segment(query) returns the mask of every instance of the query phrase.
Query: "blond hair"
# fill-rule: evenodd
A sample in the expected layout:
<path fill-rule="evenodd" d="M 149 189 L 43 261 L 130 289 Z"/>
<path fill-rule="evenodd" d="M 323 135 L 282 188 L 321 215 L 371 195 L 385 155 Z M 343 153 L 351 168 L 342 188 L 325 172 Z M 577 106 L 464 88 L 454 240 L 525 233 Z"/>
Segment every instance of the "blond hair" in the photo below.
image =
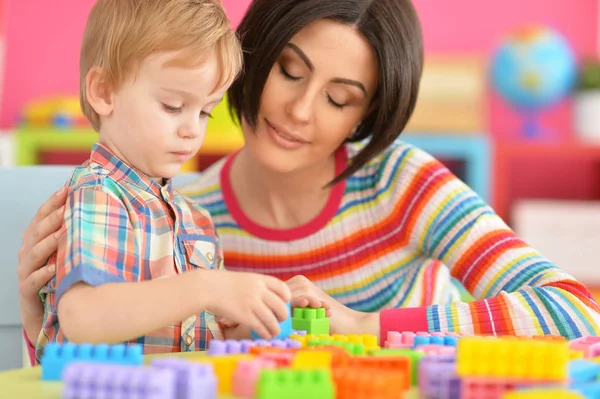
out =
<path fill-rule="evenodd" d="M 84 114 L 95 129 L 99 131 L 100 123 L 99 116 L 87 101 L 86 84 L 86 76 L 93 67 L 101 67 L 113 89 L 117 90 L 121 85 L 144 59 L 153 53 L 161 51 L 183 51 L 185 58 L 181 60 L 184 65 L 190 67 L 200 65 L 207 56 L 213 53 L 217 56 L 220 74 L 216 89 L 231 83 L 240 71 L 242 64 L 241 48 L 235 34 L 231 29 L 225 12 L 219 0 L 98 0 L 89 15 L 81 47 L 80 62 L 80 103 Z"/>

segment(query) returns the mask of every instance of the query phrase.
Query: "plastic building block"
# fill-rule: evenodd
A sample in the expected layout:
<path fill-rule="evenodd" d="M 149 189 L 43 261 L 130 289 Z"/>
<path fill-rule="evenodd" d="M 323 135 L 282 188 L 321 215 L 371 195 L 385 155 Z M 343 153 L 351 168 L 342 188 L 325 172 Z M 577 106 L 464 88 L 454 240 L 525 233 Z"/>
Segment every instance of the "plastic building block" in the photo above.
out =
<path fill-rule="evenodd" d="M 331 362 L 331 368 L 333 369 L 343 367 L 347 367 L 349 360 L 351 356 L 346 349 L 341 347 L 331 346 L 326 346 L 322 347 L 316 346 L 314 347 L 306 348 L 305 351 L 324 351 L 330 353 L 332 357 Z"/>
<path fill-rule="evenodd" d="M 301 347 L 306 347 L 309 341 L 314 340 L 333 340 L 331 335 L 327 334 L 322 334 L 318 335 L 305 333 L 304 335 L 292 334 L 289 338 L 299 342 L 301 343 Z"/>
<path fill-rule="evenodd" d="M 304 336 L 307 334 L 307 331 L 301 330 L 292 330 L 292 333 L 293 335 Z"/>
<path fill-rule="evenodd" d="M 305 369 L 324 368 L 329 369 L 331 368 L 333 355 L 331 352 L 325 351 L 308 351 L 304 350 L 302 351 L 298 351 L 293 359 L 291 366 L 294 369 Z"/>
<path fill-rule="evenodd" d="M 359 356 L 349 357 L 348 368 L 359 368 L 369 374 L 376 374 L 380 372 L 392 372 L 395 374 L 396 384 L 400 385 L 404 391 L 411 387 L 411 367 L 409 358 L 399 356 L 393 357 L 385 357 Z"/>
<path fill-rule="evenodd" d="M 278 367 L 290 367 L 295 357 L 295 352 L 268 353 L 268 352 L 260 355 L 259 359 L 272 362 Z"/>
<path fill-rule="evenodd" d="M 277 336 L 272 339 L 282 340 L 287 338 L 291 335 L 293 331 L 292 324 L 293 323 L 292 318 L 291 305 L 288 301 L 288 318 L 285 320 L 279 323 L 280 331 Z M 257 339 L 262 339 L 255 331 L 251 331 L 252 338 Z"/>
<path fill-rule="evenodd" d="M 430 344 L 418 346 L 415 350 L 423 353 L 428 356 L 437 356 L 441 355 L 446 356 L 451 356 L 455 355 L 456 351 L 455 347 L 437 344 Z"/>
<path fill-rule="evenodd" d="M 360 334 L 362 335 L 354 334 L 345 335 L 339 334 L 335 334 L 330 336 L 330 340 L 331 339 L 338 342 L 347 342 L 357 344 L 361 344 L 364 346 L 365 350 L 378 349 L 378 343 L 377 336 L 370 334 Z"/>
<path fill-rule="evenodd" d="M 589 359 L 594 358 L 600 356 L 600 337 L 590 336 L 585 337 L 581 337 L 573 340 L 569 342 L 570 349 L 582 352 L 584 353 L 584 358 Z"/>
<path fill-rule="evenodd" d="M 208 355 L 213 356 L 231 354 L 244 354 L 249 353 L 249 349 L 254 346 L 258 345 L 257 341 L 249 340 L 211 340 L 209 344 L 209 348 L 207 352 Z"/>
<path fill-rule="evenodd" d="M 600 374 L 600 364 L 591 361 L 585 360 L 574 360 L 569 362 L 568 369 L 571 382 L 576 383 L 585 383 L 595 381 L 597 380 Z"/>
<path fill-rule="evenodd" d="M 97 363 L 90 363 L 72 362 L 65 369 L 63 377 L 63 399 L 79 399 L 83 398 L 94 399 L 99 398 L 142 399 L 179 399 L 176 395 L 176 376 L 173 370 L 126 366 Z"/>
<path fill-rule="evenodd" d="M 255 346 L 250 348 L 249 353 L 250 355 L 254 355 L 259 356 L 266 354 L 293 353 L 301 349 L 299 348 L 283 348 L 275 347 L 259 346 Z"/>
<path fill-rule="evenodd" d="M 457 372 L 460 377 L 472 376 L 487 377 L 511 377 L 517 379 L 525 379 L 552 382 L 563 382 L 567 380 L 568 364 L 568 347 L 567 342 L 530 339 L 496 338 L 464 337 L 459 340 L 457 352 Z"/>
<path fill-rule="evenodd" d="M 428 398 L 451 399 L 460 399 L 460 380 L 456 374 L 456 367 L 455 358 L 451 356 L 433 356 L 423 358 L 419 363 L 419 371 L 418 375 L 419 385 L 419 390 L 421 397 Z"/>
<path fill-rule="evenodd" d="M 581 394 L 586 398 L 595 399 L 600 398 L 600 381 L 595 382 L 582 384 L 573 384 L 569 387 L 573 390 Z"/>
<path fill-rule="evenodd" d="M 443 345 L 456 347 L 460 335 L 456 333 L 444 333 L 432 332 L 434 333 L 420 332 L 416 333 L 410 332 L 402 332 L 390 331 L 387 335 L 385 346 L 386 348 L 395 349 L 414 349 L 423 345 Z"/>
<path fill-rule="evenodd" d="M 584 359 L 584 353 L 582 352 L 570 349 L 569 352 L 569 359 L 570 361 Z"/>
<path fill-rule="evenodd" d="M 461 399 L 501 399 L 509 392 L 519 389 L 539 388 L 539 383 L 553 388 L 554 383 L 550 381 L 533 381 L 529 379 L 518 378 L 490 377 L 463 377 L 461 380 Z"/>
<path fill-rule="evenodd" d="M 392 357 L 400 356 L 405 358 L 409 360 L 410 365 L 411 385 L 416 387 L 418 380 L 418 366 L 422 358 L 425 357 L 424 353 L 410 350 L 408 349 L 381 349 L 379 350 L 375 350 L 368 352 L 372 356 L 394 356 Z"/>
<path fill-rule="evenodd" d="M 334 399 L 335 395 L 335 389 L 330 370 L 302 370 L 278 369 L 276 370 L 263 370 L 260 374 L 256 398 L 259 399 L 304 399 L 308 398 L 321 399 Z"/>
<path fill-rule="evenodd" d="M 326 316 L 326 312 L 325 308 L 314 309 L 312 308 L 293 308 L 292 324 L 292 328 L 296 330 L 302 330 L 307 331 L 308 334 L 329 334 L 330 329 L 329 320 Z"/>
<path fill-rule="evenodd" d="M 584 399 L 584 396 L 576 392 L 565 389 L 555 388 L 556 389 L 548 388 L 541 388 L 537 389 L 531 389 L 515 391 L 510 392 L 504 395 L 503 399 L 546 399 L 550 398 L 555 399 Z"/>
<path fill-rule="evenodd" d="M 41 359 L 42 375 L 42 380 L 47 381 L 59 381 L 66 366 L 73 362 L 93 362 L 110 364 L 131 365 L 143 365 L 143 351 L 141 345 L 99 345 L 83 344 L 79 345 L 71 343 L 50 343 L 45 346 L 43 355 Z"/>
<path fill-rule="evenodd" d="M 398 399 L 403 398 L 403 389 L 397 382 L 397 374 L 392 372 L 380 371 L 376 373 L 370 374 L 359 368 L 339 368 L 334 370 L 333 375 L 336 387 L 336 399 Z"/>
<path fill-rule="evenodd" d="M 215 399 L 217 396 L 217 382 L 213 366 L 209 364 L 200 364 L 177 358 L 166 357 L 168 358 L 159 358 L 154 360 L 151 365 L 153 369 L 162 370 L 169 370 L 173 372 L 175 376 L 176 398 L 187 399 Z"/>
<path fill-rule="evenodd" d="M 248 353 L 251 353 L 253 348 L 260 347 L 271 347 L 276 348 L 291 349 L 300 348 L 302 345 L 298 341 L 293 339 L 288 338 L 286 339 L 262 340 L 253 341 L 253 345 L 249 347 Z"/>
<path fill-rule="evenodd" d="M 227 395 L 231 393 L 232 385 L 232 378 L 239 361 L 253 359 L 253 356 L 249 355 L 225 355 L 223 356 L 206 356 L 194 359 L 195 361 L 202 364 L 207 363 L 212 364 L 217 378 L 218 393 L 221 395 Z"/>
<path fill-rule="evenodd" d="M 365 354 L 365 350 L 363 344 L 355 344 L 348 342 L 342 342 L 330 340 L 309 340 L 307 344 L 308 347 L 325 347 L 330 346 L 343 348 L 347 350 L 349 354 L 354 355 L 361 355 Z"/>
<path fill-rule="evenodd" d="M 244 360 L 240 361 L 233 375 L 232 386 L 232 394 L 239 398 L 250 399 L 254 398 L 256 387 L 256 383 L 261 371 L 266 368 L 271 369 L 275 368 L 276 364 L 268 360 L 257 359 L 255 360 Z"/>

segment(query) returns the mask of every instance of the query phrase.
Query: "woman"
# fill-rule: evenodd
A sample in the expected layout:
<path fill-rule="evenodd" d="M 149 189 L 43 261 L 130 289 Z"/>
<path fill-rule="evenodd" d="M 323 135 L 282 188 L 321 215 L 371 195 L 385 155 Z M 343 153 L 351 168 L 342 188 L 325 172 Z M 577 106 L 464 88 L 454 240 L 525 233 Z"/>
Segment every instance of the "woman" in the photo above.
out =
<path fill-rule="evenodd" d="M 244 51 L 245 72 L 228 91 L 233 110 L 241 121 L 246 145 L 241 151 L 219 162 L 181 192 L 197 200 L 211 212 L 224 246 L 225 264 L 229 270 L 254 271 L 286 279 L 295 295 L 310 294 L 331 304 L 333 332 L 385 334 L 391 330 L 454 331 L 481 334 L 559 334 L 569 338 L 598 333 L 599 308 L 584 287 L 517 238 L 481 199 L 428 154 L 396 140 L 408 121 L 416 101 L 423 60 L 420 26 L 414 9 L 409 0 L 255 0 L 238 29 Z M 47 201 L 23 236 L 19 268 L 22 315 L 27 336 L 34 341 L 39 331 L 42 312 L 36 292 L 54 273 L 39 267 L 56 246 L 64 193 Z M 452 277 L 460 281 L 477 300 L 471 303 L 459 303 L 459 290 Z"/>

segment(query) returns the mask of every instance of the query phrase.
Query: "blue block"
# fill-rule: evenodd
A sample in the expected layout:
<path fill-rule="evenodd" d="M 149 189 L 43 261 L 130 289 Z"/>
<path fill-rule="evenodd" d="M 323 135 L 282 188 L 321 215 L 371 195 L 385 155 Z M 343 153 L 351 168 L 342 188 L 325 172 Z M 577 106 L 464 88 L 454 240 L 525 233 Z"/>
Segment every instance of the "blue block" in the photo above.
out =
<path fill-rule="evenodd" d="M 448 346 L 457 347 L 458 339 L 458 337 L 452 336 L 445 336 L 444 339 L 444 345 Z"/>
<path fill-rule="evenodd" d="M 568 367 L 569 377 L 573 383 L 584 383 L 591 382 L 596 380 L 600 374 L 600 364 L 593 362 L 585 360 L 578 359 L 570 362 Z"/>
<path fill-rule="evenodd" d="M 293 333 L 292 326 L 292 316 L 291 303 L 288 302 L 288 318 L 282 322 L 279 323 L 280 328 L 280 332 L 278 336 L 272 338 L 278 340 L 282 340 L 289 337 Z M 257 339 L 261 339 L 261 337 L 253 331 L 251 331 L 252 338 Z"/>
<path fill-rule="evenodd" d="M 570 389 L 578 392 L 586 398 L 589 399 L 600 399 L 600 381 L 596 381 L 598 382 L 593 382 L 581 384 L 582 383 L 576 384 L 571 384 Z"/>
<path fill-rule="evenodd" d="M 444 337 L 440 336 L 431 336 L 430 339 L 430 344 L 440 345 L 444 345 L 445 344 L 444 339 Z"/>
<path fill-rule="evenodd" d="M 50 343 L 45 346 L 43 355 L 41 359 L 42 375 L 42 380 L 47 381 L 61 381 L 63 370 L 70 364 L 74 362 L 98 363 L 124 365 L 138 366 L 143 364 L 143 349 L 141 345 L 134 344 L 128 346 L 124 344 L 111 345 L 103 344 L 98 345 L 86 344 L 79 345 L 71 343 Z"/>
<path fill-rule="evenodd" d="M 423 345 L 429 345 L 431 342 L 431 337 L 429 336 L 416 335 L 414 338 L 413 347 L 413 349 L 415 349 Z"/>

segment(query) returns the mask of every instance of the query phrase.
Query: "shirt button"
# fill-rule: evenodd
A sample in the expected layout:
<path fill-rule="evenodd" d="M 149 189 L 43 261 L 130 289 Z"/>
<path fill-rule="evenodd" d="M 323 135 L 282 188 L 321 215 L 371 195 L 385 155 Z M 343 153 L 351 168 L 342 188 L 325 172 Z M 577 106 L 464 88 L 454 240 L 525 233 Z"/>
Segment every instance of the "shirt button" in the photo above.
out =
<path fill-rule="evenodd" d="M 206 258 L 210 261 L 212 262 L 214 258 L 213 255 L 213 253 L 209 252 L 207 253 L 206 254 Z"/>
<path fill-rule="evenodd" d="M 189 335 L 187 335 L 185 339 L 185 342 L 187 346 L 191 346 L 193 342 L 192 337 Z"/>

